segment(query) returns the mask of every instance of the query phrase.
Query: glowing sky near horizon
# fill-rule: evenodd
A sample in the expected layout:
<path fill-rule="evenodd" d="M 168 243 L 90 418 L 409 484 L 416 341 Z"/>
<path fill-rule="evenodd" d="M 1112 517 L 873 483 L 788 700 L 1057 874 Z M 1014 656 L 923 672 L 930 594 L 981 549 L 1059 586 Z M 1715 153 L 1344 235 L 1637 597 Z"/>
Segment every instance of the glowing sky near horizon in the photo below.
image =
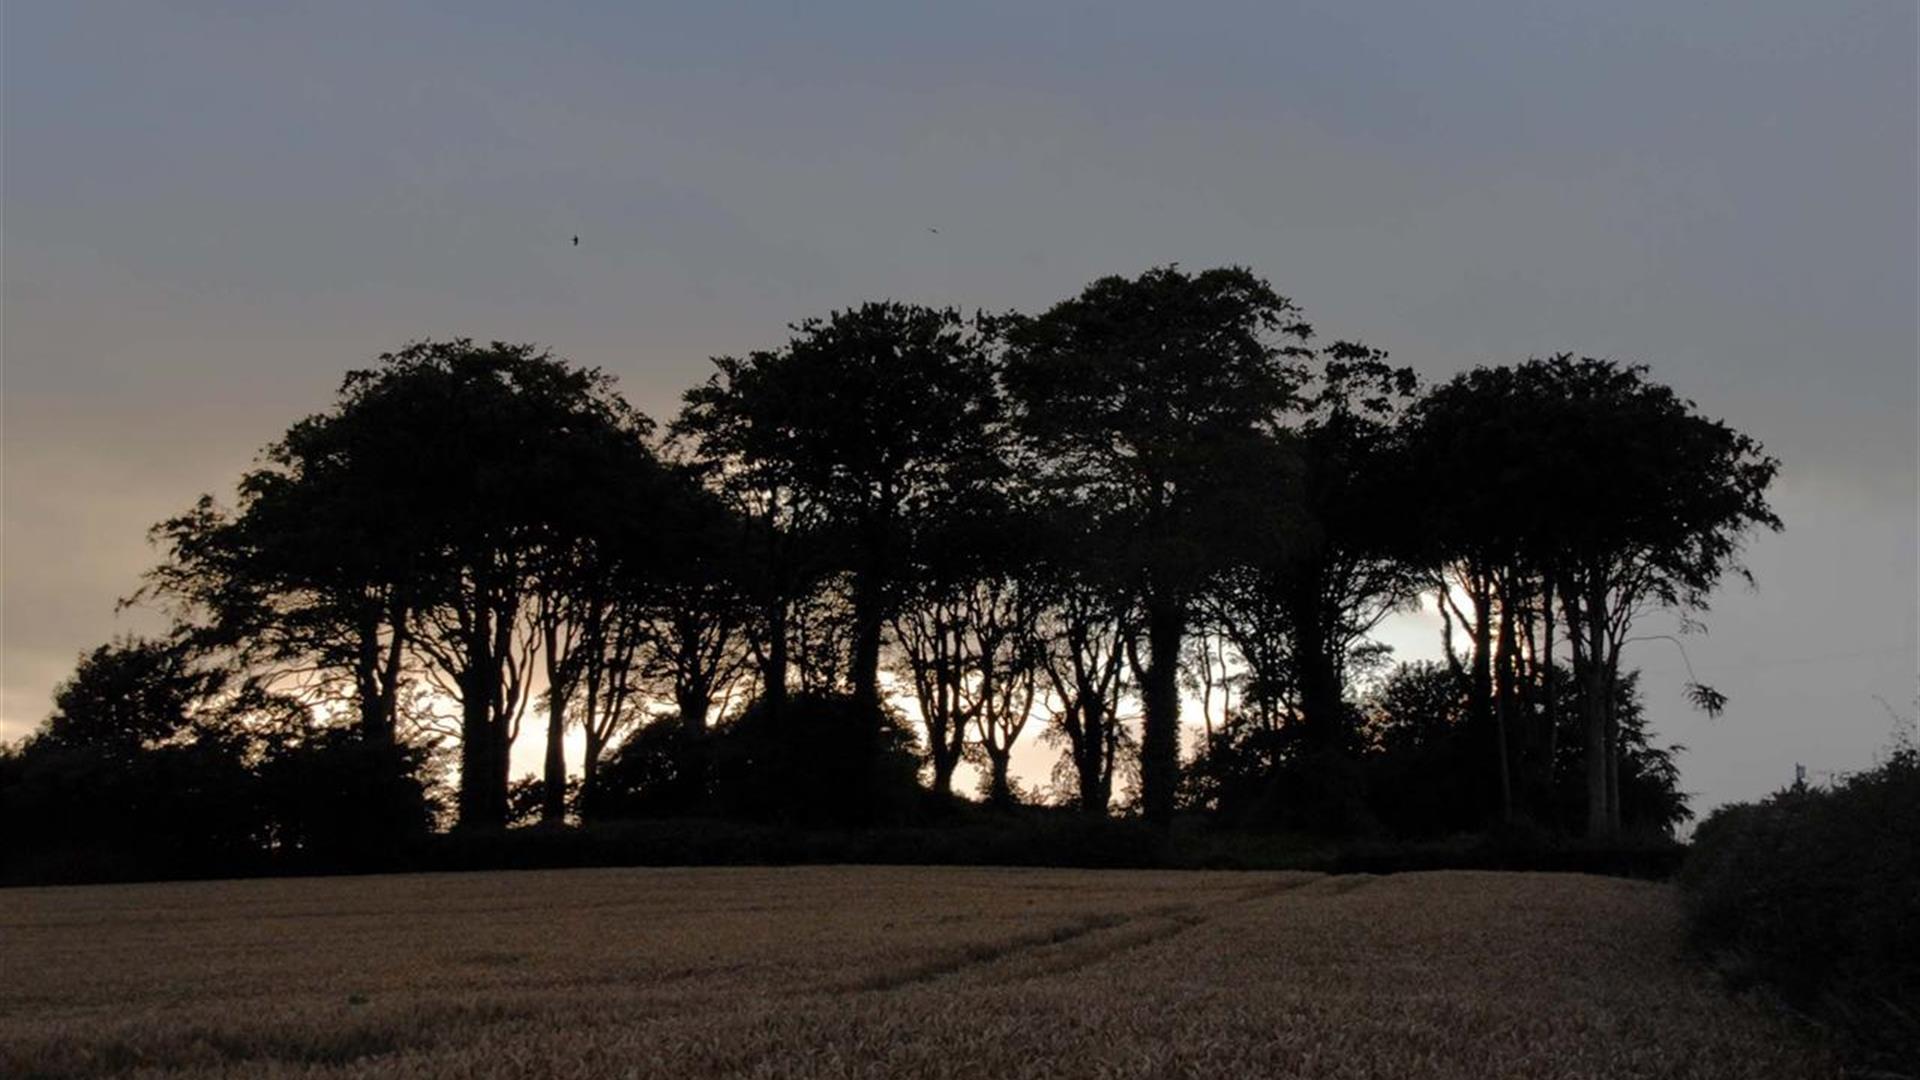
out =
<path fill-rule="evenodd" d="M 1728 716 L 1712 722 L 1684 708 L 1680 656 L 1659 639 L 1634 645 L 1657 735 L 1686 745 L 1681 778 L 1704 806 L 1772 791 L 1802 762 L 1819 774 L 1867 765 L 1891 734 L 1886 708 L 1912 714 L 1916 663 L 1916 15 L 1912 3 L 1011 4 L 915 11 L 904 5 L 689 5 L 679 10 L 472 3 L 278 5 L 13 1 L 4 6 L 4 146 L 0 156 L 0 738 L 30 731 L 80 650 L 151 622 L 113 609 L 153 558 L 143 531 L 206 491 L 226 494 L 253 454 L 299 416 L 325 407 L 344 370 L 423 335 L 530 340 L 614 373 L 635 403 L 660 418 L 718 355 L 779 344 L 790 322 L 871 297 L 1035 310 L 1101 276 L 1163 263 L 1251 265 L 1299 303 L 1323 337 L 1359 336 L 1436 379 L 1468 366 L 1566 350 L 1636 360 L 1784 460 L 1774 504 L 1789 526 L 1748 553 L 1760 589 L 1724 588 L 1686 649 L 1699 676 L 1730 695 Z M 1407 656 L 1435 650 L 1432 626 L 1410 615 L 1382 630 Z M 1042 780 L 1052 754 L 1029 742 L 1021 772 Z"/>

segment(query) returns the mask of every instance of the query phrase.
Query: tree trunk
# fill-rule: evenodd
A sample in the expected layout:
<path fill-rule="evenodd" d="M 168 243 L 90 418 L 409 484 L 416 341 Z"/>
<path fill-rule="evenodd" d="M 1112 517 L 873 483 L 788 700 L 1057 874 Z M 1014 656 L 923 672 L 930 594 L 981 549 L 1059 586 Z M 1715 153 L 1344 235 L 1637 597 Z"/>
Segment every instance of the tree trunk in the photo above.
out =
<path fill-rule="evenodd" d="M 1606 652 L 1604 600 L 1589 589 L 1584 600 L 1579 632 L 1584 636 L 1584 643 L 1576 641 L 1575 661 L 1582 690 L 1581 699 L 1587 796 L 1587 832 L 1590 837 L 1603 838 L 1612 836 L 1612 817 L 1610 812 L 1607 726 L 1608 694 L 1604 657 Z"/>
<path fill-rule="evenodd" d="M 594 733 L 592 719 L 590 714 L 587 719 L 582 764 L 582 779 L 577 809 L 582 822 L 592 820 L 599 762 L 604 749 L 599 738 Z"/>
<path fill-rule="evenodd" d="M 353 675 L 359 716 L 359 728 L 362 739 L 370 744 L 392 745 L 393 731 L 384 707 L 385 702 L 380 681 L 380 661 L 379 622 L 376 617 L 368 616 L 357 620 Z"/>
<path fill-rule="evenodd" d="M 1495 711 L 1493 676 L 1493 647 L 1492 588 L 1489 576 L 1477 562 L 1467 569 L 1466 579 L 1472 622 L 1468 628 L 1472 651 L 1468 687 L 1469 724 L 1475 746 L 1489 741 L 1493 746 L 1492 764 L 1495 775 L 1496 801 L 1499 807 L 1504 807 L 1505 801 L 1499 794 L 1505 765 L 1504 748 Z"/>
<path fill-rule="evenodd" d="M 998 807 L 1007 807 L 1012 805 L 1014 801 L 1009 776 L 1010 753 L 995 751 L 990 749 L 988 753 L 990 768 L 990 780 L 988 798 L 989 804 Z"/>
<path fill-rule="evenodd" d="M 1601 700 L 1604 689 L 1593 676 L 1598 673 L 1590 670 L 1583 682 L 1582 705 L 1587 803 L 1587 832 L 1590 837 L 1600 838 L 1610 835 L 1610 816 L 1608 810 L 1607 774 L 1604 705 Z"/>
<path fill-rule="evenodd" d="M 1621 752 L 1619 741 L 1617 711 L 1615 707 L 1615 673 L 1617 669 L 1617 652 L 1610 649 L 1608 662 L 1604 669 L 1606 677 L 1605 716 L 1605 750 L 1608 836 L 1617 836 L 1621 834 L 1623 822 L 1619 782 L 1619 768 Z"/>
<path fill-rule="evenodd" d="M 503 715 L 497 714 L 492 722 L 493 770 L 491 796 L 497 804 L 499 820 L 503 825 L 507 822 L 509 807 L 507 796 L 511 781 L 510 741 L 508 726 L 509 720 Z"/>
<path fill-rule="evenodd" d="M 391 713 L 381 695 L 377 693 L 370 698 L 362 696 L 360 703 L 359 733 L 364 741 L 372 745 L 391 746 L 395 741 L 395 727 Z"/>
<path fill-rule="evenodd" d="M 1322 612 L 1323 585 L 1319 572 L 1304 574 L 1291 605 L 1296 645 L 1295 662 L 1300 688 L 1300 701 L 1310 746 L 1316 750 L 1329 751 L 1341 748 L 1345 744 L 1344 689 L 1341 683 L 1338 663 Z"/>
<path fill-rule="evenodd" d="M 1082 805 L 1084 810 L 1104 818 L 1108 814 L 1111 802 L 1115 744 L 1111 731 L 1112 719 L 1101 721 L 1103 726 L 1095 744 L 1096 757 L 1093 765 L 1091 781 L 1083 793 Z"/>
<path fill-rule="evenodd" d="M 880 704 L 878 680 L 881 649 L 887 612 L 887 593 L 892 563 L 891 549 L 893 525 L 890 517 L 894 496 L 891 482 L 882 480 L 877 509 L 868 510 L 861 528 L 864 548 L 855 581 L 854 610 L 854 638 L 850 663 L 850 677 L 854 705 L 861 715 L 874 717 L 877 726 Z"/>
<path fill-rule="evenodd" d="M 1490 591 L 1481 572 L 1476 568 L 1470 572 L 1470 599 L 1474 607 L 1471 631 L 1473 652 L 1470 676 L 1470 709 L 1476 728 L 1484 733 L 1492 724 L 1492 686 L 1491 643 L 1492 633 Z"/>
<path fill-rule="evenodd" d="M 1147 610 L 1149 657 L 1141 678 L 1144 715 L 1141 745 L 1142 808 L 1147 821 L 1159 825 L 1169 824 L 1173 816 L 1179 776 L 1180 703 L 1178 685 L 1179 654 L 1185 627 L 1185 613 L 1180 603 L 1163 598 L 1151 598 Z"/>
<path fill-rule="evenodd" d="M 505 820 L 504 808 L 497 808 L 491 798 L 493 757 L 490 711 L 484 698 L 463 686 L 461 737 L 460 788 L 458 798 L 458 825 L 464 829 L 498 828 Z"/>
<path fill-rule="evenodd" d="M 922 706 L 926 713 L 929 749 L 933 773 L 933 791 L 943 799 L 951 796 L 953 776 L 964 751 L 966 718 L 959 713 L 956 679 L 944 654 L 944 647 L 936 642 L 936 657 L 929 676 L 922 681 L 926 689 Z"/>
<path fill-rule="evenodd" d="M 854 638 L 849 671 L 853 701 L 861 716 L 873 716 L 878 713 L 880 704 L 878 684 L 879 658 L 882 641 L 884 613 L 879 595 L 880 583 L 870 575 L 863 575 L 857 584 L 854 605 Z"/>
<path fill-rule="evenodd" d="M 1104 815 L 1107 809 L 1107 801 L 1100 789 L 1100 752 L 1093 720 L 1083 711 L 1079 721 L 1080 733 L 1071 748 L 1080 806 L 1083 811 Z"/>
<path fill-rule="evenodd" d="M 556 825 L 564 821 L 566 810 L 566 767 L 564 745 L 566 721 L 566 699 L 570 690 L 562 676 L 563 661 L 557 617 L 545 606 L 547 601 L 543 598 L 541 614 L 545 666 L 548 682 L 548 718 L 543 769 L 541 824 Z"/>
<path fill-rule="evenodd" d="M 564 821 L 566 810 L 566 794 L 567 772 L 563 739 L 566 725 L 565 702 L 560 695 L 549 693 L 549 713 L 545 746 L 541 819 L 545 824 L 558 824 Z"/>
<path fill-rule="evenodd" d="M 889 526 L 884 518 L 874 517 L 863 525 L 865 551 L 854 581 L 853 611 L 854 629 L 849 669 L 853 702 L 860 715 L 877 718 L 880 706 L 878 678 L 885 621 L 887 617 L 886 602 Z"/>
<path fill-rule="evenodd" d="M 932 754 L 933 783 L 932 791 L 943 799 L 952 796 L 952 782 L 957 762 L 943 751 L 937 751 Z"/>
<path fill-rule="evenodd" d="M 1555 630 L 1554 589 L 1553 577 L 1549 574 L 1543 577 L 1543 656 L 1536 660 L 1537 675 L 1541 680 L 1545 729 L 1545 752 L 1539 771 L 1541 793 L 1551 792 L 1555 777 L 1555 761 L 1558 743 L 1557 679 L 1554 664 Z"/>
<path fill-rule="evenodd" d="M 1111 722 L 1097 688 L 1084 683 L 1080 687 L 1080 697 L 1071 706 L 1073 716 L 1069 724 L 1071 740 L 1072 763 L 1075 770 L 1080 808 L 1087 813 L 1103 816 L 1108 812 L 1111 796 Z"/>
<path fill-rule="evenodd" d="M 1510 823 L 1513 818 L 1512 751 L 1510 738 L 1512 723 L 1514 648 L 1514 623 L 1511 581 L 1503 583 L 1499 591 L 1500 615 L 1495 660 L 1494 712 L 1497 749 L 1497 766 L 1500 796 L 1500 821 Z"/>
<path fill-rule="evenodd" d="M 487 702 L 482 699 L 470 705 L 462 702 L 462 723 L 461 784 L 458 802 L 458 824 L 463 828 L 492 829 L 504 826 L 507 816 L 506 794 L 507 780 L 507 745 L 501 725 L 495 722 Z"/>
<path fill-rule="evenodd" d="M 778 523 L 778 493 L 776 489 L 769 492 L 765 522 L 767 533 L 767 578 L 768 592 L 766 611 L 768 641 L 762 674 L 762 694 L 766 715 L 777 723 L 786 704 L 789 672 L 788 627 L 788 600 L 790 591 Z"/>
<path fill-rule="evenodd" d="M 701 805 L 705 800 L 710 786 L 709 749 L 706 738 L 709 730 L 709 716 L 712 706 L 711 686 L 695 679 L 675 686 L 674 694 L 682 725 L 683 740 L 679 768 L 685 808 Z"/>
<path fill-rule="evenodd" d="M 768 609 L 768 648 L 762 675 L 762 693 L 768 718 L 778 721 L 787 699 L 789 659 L 788 648 L 787 606 L 785 596 L 781 595 L 774 598 Z"/>
<path fill-rule="evenodd" d="M 458 798 L 458 825 L 468 829 L 497 829 L 506 823 L 506 783 L 500 734 L 496 731 L 493 697 L 498 692 L 496 667 L 492 655 L 489 610 L 484 602 L 475 604 L 473 624 L 465 629 L 464 665 L 457 681 L 461 696 L 462 733 L 460 790 Z"/>

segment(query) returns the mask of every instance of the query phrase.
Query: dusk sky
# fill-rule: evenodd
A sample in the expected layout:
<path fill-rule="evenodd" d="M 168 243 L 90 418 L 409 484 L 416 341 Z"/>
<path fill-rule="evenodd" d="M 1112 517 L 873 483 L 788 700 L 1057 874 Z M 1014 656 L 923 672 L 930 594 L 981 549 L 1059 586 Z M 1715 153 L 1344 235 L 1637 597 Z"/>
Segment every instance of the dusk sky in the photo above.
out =
<path fill-rule="evenodd" d="M 225 498 L 255 452 L 299 417 L 326 407 L 345 370 L 422 336 L 532 341 L 615 374 L 634 403 L 664 419 L 717 355 L 780 344 L 788 323 L 871 298 L 1035 311 L 1105 274 L 1244 263 L 1298 303 L 1323 337 L 1361 337 L 1436 380 L 1471 366 L 1566 351 L 1642 362 L 1708 413 L 1754 436 L 1785 464 L 1773 498 L 1786 532 L 1756 538 L 1747 555 L 1759 588 L 1729 583 L 1684 646 L 1699 677 L 1730 696 L 1726 716 L 1711 721 L 1684 706 L 1680 651 L 1663 639 L 1630 645 L 1659 739 L 1683 744 L 1682 781 L 1700 808 L 1777 789 L 1804 762 L 1817 778 L 1870 764 L 1915 705 L 1916 581 L 1916 15 L 1913 3 L 1138 4 L 872 5 L 179 4 L 9 1 L 4 10 L 3 592 L 0 738 L 26 735 L 83 649 L 156 620 L 114 609 L 156 557 L 144 530 L 209 491 Z M 1410 615 L 1389 629 L 1404 657 L 1436 651 L 1432 627 Z M 1026 754 L 1036 780 L 1052 750 Z"/>

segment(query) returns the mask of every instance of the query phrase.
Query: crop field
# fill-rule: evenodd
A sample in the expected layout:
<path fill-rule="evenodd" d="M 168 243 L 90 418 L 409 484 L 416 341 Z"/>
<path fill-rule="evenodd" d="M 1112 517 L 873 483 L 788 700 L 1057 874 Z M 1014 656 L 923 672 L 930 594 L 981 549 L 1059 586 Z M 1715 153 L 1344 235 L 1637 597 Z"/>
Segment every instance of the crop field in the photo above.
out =
<path fill-rule="evenodd" d="M 1838 1075 L 1821 1048 L 1760 1004 L 1734 998 L 1684 952 L 1674 896 L 1667 885 L 1585 876 L 1449 872 L 1389 877 L 1008 869 L 810 867 L 773 869 L 585 870 L 0 890 L 0 1077 L 983 1077 L 1814 1077 Z"/>

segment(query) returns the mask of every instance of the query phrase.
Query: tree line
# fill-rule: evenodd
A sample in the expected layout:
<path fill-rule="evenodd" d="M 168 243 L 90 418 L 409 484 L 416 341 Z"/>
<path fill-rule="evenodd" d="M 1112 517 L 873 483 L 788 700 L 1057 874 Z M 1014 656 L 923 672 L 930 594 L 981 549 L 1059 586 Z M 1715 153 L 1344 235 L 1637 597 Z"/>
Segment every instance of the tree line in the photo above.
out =
<path fill-rule="evenodd" d="M 1781 527 L 1765 498 L 1779 463 L 1633 364 L 1565 355 L 1474 369 L 1432 386 L 1365 343 L 1321 340 L 1296 306 L 1249 269 L 1162 269 L 1100 280 L 1040 313 L 989 313 L 876 301 L 799 323 L 780 347 L 719 359 L 663 427 L 628 404 L 610 376 L 528 344 L 418 342 L 347 375 L 335 401 L 267 447 L 227 502 L 207 497 L 152 530 L 164 557 L 130 601 L 161 606 L 174 623 L 163 638 L 112 642 L 85 657 L 40 732 L 0 760 L 0 778 L 16 803 L 101 763 L 222 747 L 233 770 L 279 769 L 274 798 L 316 804 L 265 829 L 284 845 L 358 814 L 419 820 L 441 770 L 454 776 L 451 817 L 464 829 L 638 814 L 749 814 L 862 821 L 949 804 L 960 765 L 978 764 L 990 805 L 1030 800 L 1010 773 L 1013 746 L 1038 735 L 1059 747 L 1054 794 L 1091 815 L 1123 809 L 1160 824 L 1187 810 L 1235 825 L 1408 832 L 1522 821 L 1600 837 L 1669 828 L 1686 813 L 1669 750 L 1650 745 L 1624 648 L 1647 611 L 1700 612 L 1754 530 Z M 1443 662 L 1394 666 L 1372 633 L 1387 615 L 1425 600 L 1443 617 Z M 526 734 L 545 740 L 543 775 L 515 783 L 508 751 Z M 1205 729 L 1191 754 L 1181 744 L 1197 704 Z M 565 743 L 574 728 L 585 736 L 576 780 Z M 1693 704 L 1717 712 L 1725 699 L 1693 684 Z"/>

